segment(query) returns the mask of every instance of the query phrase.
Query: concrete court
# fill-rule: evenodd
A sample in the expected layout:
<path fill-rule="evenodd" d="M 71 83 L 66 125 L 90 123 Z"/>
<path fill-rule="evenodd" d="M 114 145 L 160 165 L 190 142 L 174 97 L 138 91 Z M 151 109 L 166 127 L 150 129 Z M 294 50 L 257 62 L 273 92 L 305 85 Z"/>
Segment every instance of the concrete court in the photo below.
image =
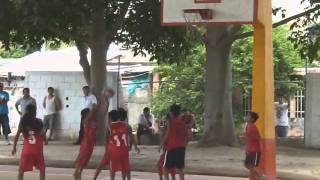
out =
<path fill-rule="evenodd" d="M 68 168 L 47 168 L 46 171 L 46 180 L 72 180 L 72 174 L 74 169 Z M 18 166 L 8 166 L 0 165 L 0 180 L 14 180 L 17 178 L 17 174 Z M 226 177 L 208 176 L 190 175 L 186 175 L 186 179 L 191 180 L 243 180 L 246 178 L 234 178 Z M 153 173 L 139 172 L 132 172 L 132 180 L 157 180 L 158 178 L 157 174 Z M 25 180 L 37 180 L 38 178 L 38 171 L 34 171 L 25 174 Z M 82 180 L 92 180 L 94 170 L 90 169 L 92 170 L 85 170 L 83 176 Z M 109 180 L 109 175 L 108 171 L 104 170 L 105 171 L 102 171 L 98 179 L 101 180 Z"/>

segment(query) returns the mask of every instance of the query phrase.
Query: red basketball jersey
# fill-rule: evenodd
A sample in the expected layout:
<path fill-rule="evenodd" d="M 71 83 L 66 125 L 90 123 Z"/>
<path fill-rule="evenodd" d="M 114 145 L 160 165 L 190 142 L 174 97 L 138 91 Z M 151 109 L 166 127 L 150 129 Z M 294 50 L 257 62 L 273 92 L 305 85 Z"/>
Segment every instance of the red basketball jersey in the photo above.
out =
<path fill-rule="evenodd" d="M 171 118 L 169 121 L 170 125 L 169 136 L 166 146 L 167 150 L 169 150 L 181 147 L 185 147 L 187 144 L 187 127 L 185 121 L 178 117 L 176 118 Z"/>
<path fill-rule="evenodd" d="M 24 137 L 24 143 L 23 147 L 22 154 L 33 154 L 31 155 L 43 154 L 43 147 L 44 137 L 43 135 L 39 133 L 35 133 L 35 131 L 31 130 L 28 131 L 28 137 L 26 134 Z"/>
<path fill-rule="evenodd" d="M 124 150 L 128 151 L 129 149 L 129 139 L 127 134 L 127 130 L 128 126 L 125 122 L 117 121 L 118 122 L 114 122 L 110 123 L 109 128 L 110 133 L 109 142 L 109 147 L 111 151 L 120 151 Z"/>

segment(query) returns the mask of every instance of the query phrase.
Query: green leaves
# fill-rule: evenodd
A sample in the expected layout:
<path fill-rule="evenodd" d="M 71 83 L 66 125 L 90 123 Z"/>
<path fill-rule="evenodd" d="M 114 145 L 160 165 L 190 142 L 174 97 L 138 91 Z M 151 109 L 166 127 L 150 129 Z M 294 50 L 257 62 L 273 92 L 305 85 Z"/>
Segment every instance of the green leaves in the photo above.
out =
<path fill-rule="evenodd" d="M 301 79 L 294 79 L 294 68 L 300 67 L 304 67 L 304 62 L 300 56 L 299 51 L 288 39 L 290 32 L 288 27 L 280 27 L 273 30 L 274 62 L 275 87 L 277 92 L 286 92 L 286 94 L 291 94 L 300 89 L 302 85 L 299 81 Z M 239 86 L 243 87 L 246 93 L 250 93 L 251 89 L 252 69 L 252 51 L 253 41 L 252 37 L 247 39 L 241 39 L 237 41 L 233 44 L 233 79 L 234 81 L 233 86 Z M 249 28 L 248 26 L 243 28 Z"/>
<path fill-rule="evenodd" d="M 316 60 L 317 62 L 320 58 L 320 53 L 319 49 L 320 41 L 319 36 L 320 26 L 318 25 L 320 12 L 319 10 L 316 11 L 312 13 L 308 14 L 307 13 L 304 17 L 296 19 L 291 25 L 290 28 L 293 31 L 290 35 L 290 40 L 294 43 L 295 47 L 299 50 L 300 55 L 302 59 L 307 59 L 311 64 L 311 62 Z M 309 4 L 309 6 L 305 9 L 309 9 L 313 8 L 320 7 L 320 1 L 318 0 L 302 0 L 302 3 Z"/>
<path fill-rule="evenodd" d="M 202 127 L 201 124 L 203 124 L 203 104 L 202 104 L 204 96 L 204 69 L 203 69 L 206 58 L 205 53 L 205 48 L 199 45 L 193 49 L 194 54 L 188 56 L 183 62 L 179 63 L 179 65 L 175 64 L 167 65 L 169 64 L 162 64 L 158 67 L 157 71 L 161 78 L 161 86 L 159 91 L 153 96 L 152 101 L 152 105 L 153 113 L 159 118 L 164 118 L 168 112 L 169 107 L 174 103 L 180 104 L 184 108 L 191 110 L 196 113 L 198 127 Z"/>

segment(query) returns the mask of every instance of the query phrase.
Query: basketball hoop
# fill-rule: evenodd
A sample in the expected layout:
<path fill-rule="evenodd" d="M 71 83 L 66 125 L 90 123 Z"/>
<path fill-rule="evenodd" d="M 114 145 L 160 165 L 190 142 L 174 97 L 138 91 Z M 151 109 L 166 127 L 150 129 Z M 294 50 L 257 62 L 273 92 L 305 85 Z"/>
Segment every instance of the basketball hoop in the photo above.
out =
<path fill-rule="evenodd" d="M 207 24 L 204 22 L 207 22 L 213 19 L 213 10 L 211 9 L 183 9 L 183 17 L 184 17 L 187 30 L 187 35 L 192 38 L 196 39 L 199 35 L 199 33 L 200 33 L 196 27 L 200 26 L 204 26 L 203 27 Z"/>

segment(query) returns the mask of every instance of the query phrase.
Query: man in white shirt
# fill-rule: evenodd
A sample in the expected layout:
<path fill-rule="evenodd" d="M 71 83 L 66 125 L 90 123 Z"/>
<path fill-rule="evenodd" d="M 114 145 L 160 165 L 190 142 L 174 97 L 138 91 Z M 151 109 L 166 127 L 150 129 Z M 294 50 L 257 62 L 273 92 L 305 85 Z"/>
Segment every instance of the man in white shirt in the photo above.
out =
<path fill-rule="evenodd" d="M 82 89 L 84 95 L 81 100 L 81 108 L 82 106 L 81 115 L 81 121 L 80 125 L 79 136 L 77 142 L 73 143 L 76 145 L 79 145 L 81 142 L 83 135 L 84 132 L 83 121 L 85 119 L 85 115 L 88 113 L 83 113 L 87 111 L 87 109 L 91 110 L 95 107 L 97 106 L 97 101 L 96 97 L 92 94 L 91 95 L 89 86 L 84 86 Z"/>
<path fill-rule="evenodd" d="M 147 107 L 146 106 L 143 110 L 143 113 L 139 116 L 138 123 L 137 135 L 138 143 L 140 143 L 140 137 L 144 134 L 152 134 L 154 130 L 154 118 L 152 114 L 150 113 L 150 109 Z"/>
<path fill-rule="evenodd" d="M 44 122 L 44 127 L 45 135 L 47 132 L 49 128 L 50 132 L 48 140 L 52 140 L 53 131 L 54 123 L 56 122 L 57 116 L 58 111 L 62 108 L 61 102 L 59 98 L 54 93 L 54 89 L 53 87 L 49 87 L 48 90 L 48 95 L 44 97 L 43 103 L 43 107 L 45 110 L 45 115 L 43 120 Z"/>
<path fill-rule="evenodd" d="M 20 115 L 21 117 L 25 114 L 25 110 L 28 105 L 32 105 L 36 107 L 37 107 L 36 102 L 36 100 L 32 97 L 30 95 L 30 89 L 28 88 L 24 88 L 23 91 L 23 97 L 22 97 L 16 101 L 15 107 L 17 111 Z"/>
<path fill-rule="evenodd" d="M 284 98 L 282 97 L 283 96 L 279 97 L 278 103 L 275 103 L 276 117 L 276 136 L 279 137 L 286 137 L 288 133 L 289 122 L 288 113 L 288 103 L 284 102 Z"/>

